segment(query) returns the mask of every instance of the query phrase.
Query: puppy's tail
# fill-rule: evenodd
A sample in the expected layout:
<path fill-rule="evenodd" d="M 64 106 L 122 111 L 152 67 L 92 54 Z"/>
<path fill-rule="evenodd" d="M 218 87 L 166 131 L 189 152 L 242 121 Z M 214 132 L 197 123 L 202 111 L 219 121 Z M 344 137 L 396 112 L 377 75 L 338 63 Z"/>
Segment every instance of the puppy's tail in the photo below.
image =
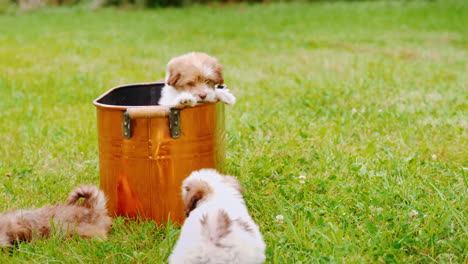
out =
<path fill-rule="evenodd" d="M 226 237 L 231 233 L 231 229 L 233 221 L 232 220 L 227 213 L 227 212 L 222 209 L 213 214 L 207 215 L 208 214 L 203 215 L 200 221 L 202 228 L 202 235 L 213 244 L 218 247 L 223 247 L 221 240 Z"/>
<path fill-rule="evenodd" d="M 82 185 L 77 187 L 70 192 L 66 200 L 66 204 L 71 205 L 76 205 L 98 210 L 106 210 L 106 198 L 104 194 L 97 186 L 91 185 Z"/>

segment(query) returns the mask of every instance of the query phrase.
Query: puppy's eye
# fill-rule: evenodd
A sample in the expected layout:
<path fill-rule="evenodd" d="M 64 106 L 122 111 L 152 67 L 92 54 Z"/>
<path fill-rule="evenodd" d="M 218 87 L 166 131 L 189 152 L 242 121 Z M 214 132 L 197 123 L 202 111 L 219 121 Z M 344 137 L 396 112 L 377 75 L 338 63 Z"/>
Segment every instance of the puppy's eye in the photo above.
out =
<path fill-rule="evenodd" d="M 205 80 L 205 82 L 208 86 L 213 87 L 215 84 L 215 82 L 211 80 Z"/>
<path fill-rule="evenodd" d="M 192 87 L 196 84 L 193 82 L 188 82 L 187 85 L 191 87 Z"/>

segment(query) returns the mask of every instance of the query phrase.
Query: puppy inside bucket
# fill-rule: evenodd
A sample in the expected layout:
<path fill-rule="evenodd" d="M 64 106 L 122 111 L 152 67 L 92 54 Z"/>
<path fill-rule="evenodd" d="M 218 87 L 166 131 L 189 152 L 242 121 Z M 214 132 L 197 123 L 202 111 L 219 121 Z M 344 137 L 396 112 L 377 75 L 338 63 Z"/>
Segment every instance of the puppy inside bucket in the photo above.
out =
<path fill-rule="evenodd" d="M 224 79 L 222 73 L 223 67 L 215 58 L 204 53 L 193 52 L 173 58 L 172 58 L 167 65 L 165 81 L 165 85 L 162 90 L 162 95 L 159 101 L 159 105 L 180 106 L 193 106 L 198 102 L 212 102 L 218 100 L 230 105 L 234 104 L 236 99 L 224 85 Z"/>

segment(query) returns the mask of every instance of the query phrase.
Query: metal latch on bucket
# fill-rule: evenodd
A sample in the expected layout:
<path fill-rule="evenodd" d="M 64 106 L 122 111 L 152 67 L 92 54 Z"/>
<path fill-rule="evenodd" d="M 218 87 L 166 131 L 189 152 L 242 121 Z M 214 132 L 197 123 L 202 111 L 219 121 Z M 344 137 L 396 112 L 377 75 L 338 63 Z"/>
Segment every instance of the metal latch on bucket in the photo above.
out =
<path fill-rule="evenodd" d="M 137 118 L 169 117 L 169 126 L 170 134 L 172 138 L 179 138 L 181 134 L 180 109 L 174 108 L 167 108 L 159 106 L 154 107 L 136 108 L 130 108 L 123 112 L 123 120 L 122 125 L 123 137 L 127 139 L 132 137 L 132 119 Z"/>
<path fill-rule="evenodd" d="M 123 112 L 123 118 L 122 129 L 124 138 L 131 138 L 132 135 L 131 130 L 131 119 L 128 111 L 124 111 L 126 112 Z"/>
<path fill-rule="evenodd" d="M 180 109 L 172 108 L 169 114 L 169 123 L 170 133 L 172 138 L 179 138 L 181 134 L 180 123 Z"/>

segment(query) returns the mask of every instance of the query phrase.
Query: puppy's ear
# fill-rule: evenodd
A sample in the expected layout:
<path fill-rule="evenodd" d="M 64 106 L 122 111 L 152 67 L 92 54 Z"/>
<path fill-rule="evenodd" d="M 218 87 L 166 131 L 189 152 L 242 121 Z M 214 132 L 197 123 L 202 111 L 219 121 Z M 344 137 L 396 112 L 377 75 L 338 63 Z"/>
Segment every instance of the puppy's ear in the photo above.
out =
<path fill-rule="evenodd" d="M 211 190 L 207 183 L 203 181 L 196 180 L 189 183 L 185 188 L 185 192 L 186 192 L 183 198 L 185 206 L 184 210 L 187 217 L 189 216 L 190 212 L 197 208 L 197 206 L 201 200 L 202 201 L 211 191 Z"/>
<path fill-rule="evenodd" d="M 215 63 L 214 70 L 214 80 L 216 83 L 216 84 L 220 85 L 224 84 L 223 73 L 222 75 L 223 70 L 223 66 L 221 64 L 217 63 Z"/>
<path fill-rule="evenodd" d="M 223 182 L 228 185 L 238 190 L 241 195 L 243 194 L 243 189 L 241 185 L 237 179 L 235 177 L 227 175 L 223 175 Z"/>
<path fill-rule="evenodd" d="M 180 78 L 181 76 L 182 75 L 178 72 L 170 71 L 169 73 L 169 77 L 167 81 L 167 84 L 171 86 L 174 86 Z"/>
<path fill-rule="evenodd" d="M 197 207 L 197 203 L 203 198 L 204 193 L 200 190 L 199 190 L 195 192 L 190 194 L 190 193 L 188 194 L 189 196 L 187 201 L 185 205 L 185 209 L 184 209 L 186 217 L 188 217 L 191 211 L 192 211 Z"/>

